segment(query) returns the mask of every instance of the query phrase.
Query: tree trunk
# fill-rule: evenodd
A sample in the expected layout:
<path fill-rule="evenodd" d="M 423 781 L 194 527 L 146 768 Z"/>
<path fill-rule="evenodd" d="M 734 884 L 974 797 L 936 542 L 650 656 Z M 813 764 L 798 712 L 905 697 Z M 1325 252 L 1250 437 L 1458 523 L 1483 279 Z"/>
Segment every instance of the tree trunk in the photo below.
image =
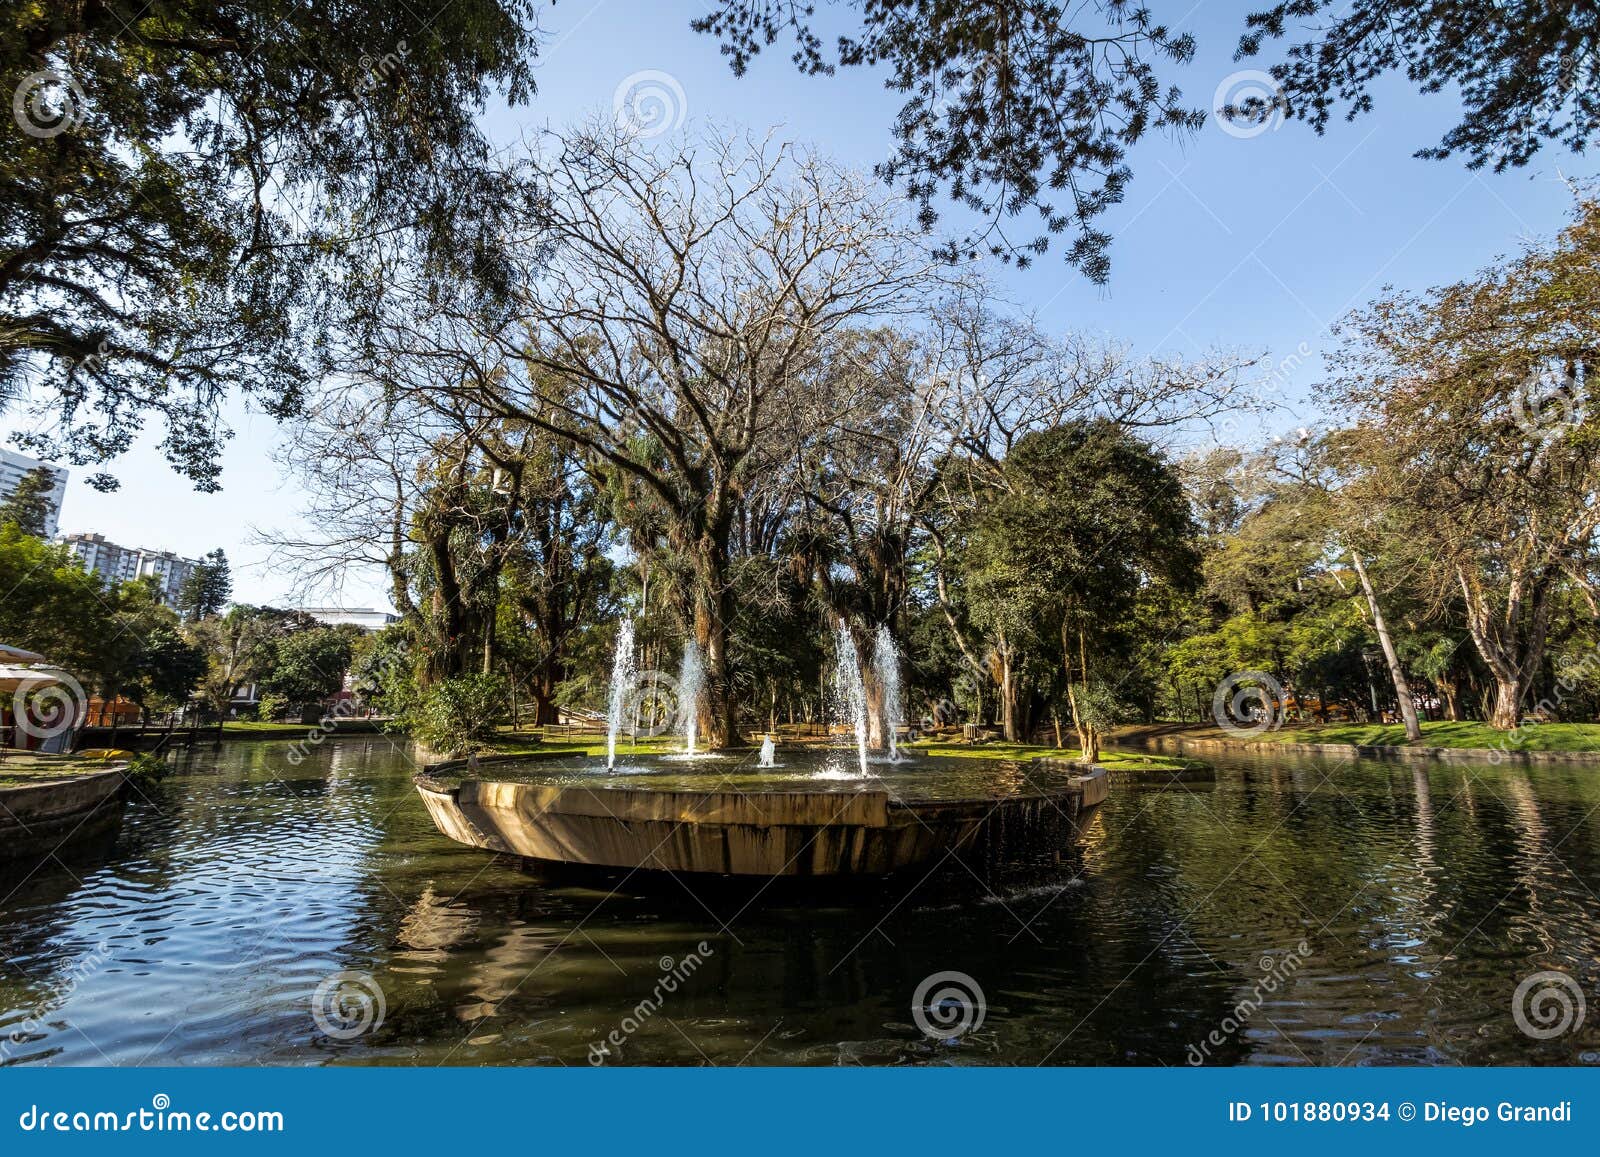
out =
<path fill-rule="evenodd" d="M 1498 730 L 1509 731 L 1517 728 L 1520 718 L 1520 706 L 1523 690 L 1521 680 L 1516 678 L 1501 678 L 1497 677 L 1495 681 L 1495 698 L 1490 720 L 1491 726 Z"/>
<path fill-rule="evenodd" d="M 1413 698 L 1376 595 L 1359 552 L 1351 549 L 1350 554 L 1371 614 L 1373 624 L 1393 682 L 1408 741 L 1416 742 L 1421 740 L 1422 734 Z"/>
<path fill-rule="evenodd" d="M 727 649 L 728 633 L 726 625 L 732 614 L 730 601 L 723 589 L 721 568 L 702 565 L 695 598 L 694 619 L 694 636 L 703 656 L 704 670 L 704 686 L 698 706 L 698 740 L 708 751 L 727 747 L 737 733 L 736 707 L 731 697 Z"/>

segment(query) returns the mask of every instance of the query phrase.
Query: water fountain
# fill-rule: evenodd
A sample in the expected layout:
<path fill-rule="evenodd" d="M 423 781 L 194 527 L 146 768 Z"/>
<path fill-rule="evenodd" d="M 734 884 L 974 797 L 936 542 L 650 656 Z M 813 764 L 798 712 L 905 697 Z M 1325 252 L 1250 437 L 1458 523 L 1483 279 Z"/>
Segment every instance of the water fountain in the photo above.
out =
<path fill-rule="evenodd" d="M 836 660 L 834 676 L 835 696 L 841 709 L 853 723 L 860 769 L 863 777 L 869 776 L 867 749 L 867 699 L 856 644 L 847 622 L 841 620 L 836 631 Z"/>
<path fill-rule="evenodd" d="M 890 763 L 898 763 L 897 728 L 903 718 L 899 656 L 892 634 L 887 624 L 882 624 L 876 633 L 872 665 L 882 691 L 882 724 L 887 734 L 887 742 Z"/>
<path fill-rule="evenodd" d="M 771 877 L 879 876 L 927 864 L 953 852 L 978 865 L 1055 851 L 1076 838 L 1082 814 L 1105 798 L 1108 782 L 1105 770 L 1003 760 L 899 759 L 892 731 L 902 712 L 898 657 L 887 630 L 878 631 L 872 658 L 875 677 L 882 681 L 892 761 L 881 776 L 868 769 L 867 700 L 860 657 L 847 624 L 837 627 L 834 696 L 854 731 L 857 770 L 840 771 L 837 751 L 796 749 L 777 766 L 772 735 L 761 744 L 758 768 L 724 762 L 722 752 L 697 752 L 697 709 L 705 678 L 702 654 L 692 642 L 685 648 L 677 690 L 686 751 L 616 762 L 616 740 L 643 677 L 635 670 L 633 623 L 619 625 L 609 700 L 606 762 L 563 755 L 485 757 L 479 766 L 460 760 L 431 765 L 415 783 L 438 830 L 458 842 L 523 859 L 623 869 Z"/>
<path fill-rule="evenodd" d="M 699 703 L 704 683 L 704 666 L 700 649 L 696 642 L 691 639 L 686 644 L 681 662 L 678 685 L 679 695 L 679 709 L 685 740 L 684 755 L 691 758 L 696 755 Z"/>
<path fill-rule="evenodd" d="M 634 654 L 634 627 L 631 619 L 625 619 L 619 627 L 615 648 L 608 705 L 607 769 L 615 768 L 616 741 L 631 699 L 636 677 Z"/>

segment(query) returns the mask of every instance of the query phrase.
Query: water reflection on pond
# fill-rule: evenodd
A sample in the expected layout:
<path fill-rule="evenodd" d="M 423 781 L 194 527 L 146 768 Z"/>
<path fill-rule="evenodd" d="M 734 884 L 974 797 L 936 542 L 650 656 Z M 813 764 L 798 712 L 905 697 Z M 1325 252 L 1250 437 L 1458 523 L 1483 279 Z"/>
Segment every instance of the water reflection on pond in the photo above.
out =
<path fill-rule="evenodd" d="M 412 789 L 410 760 L 384 740 L 343 740 L 291 767 L 285 744 L 240 744 L 201 753 L 130 812 L 106 845 L 0 873 L 0 1061 L 25 1064 L 588 1063 L 590 1045 L 634 1017 L 611 1063 L 769 1063 L 1181 1064 L 1275 968 L 1285 979 L 1208 1054 L 1218 1063 L 1586 1063 L 1600 1054 L 1600 1017 L 1546 1042 L 1519 1033 L 1510 1012 L 1518 981 L 1544 968 L 1577 977 L 1594 1005 L 1600 972 L 1600 771 L 1230 760 L 1216 782 L 1161 790 L 1118 788 L 1089 824 L 1078 852 L 999 881 L 993 891 L 970 877 L 810 895 L 665 881 L 612 894 L 594 877 L 536 879 L 435 833 Z M 953 1042 L 933 1042 L 912 1023 L 911 997 L 921 980 L 940 970 L 969 973 L 987 996 L 983 1026 Z M 359 1036 L 330 1035 L 312 1015 L 317 985 L 340 971 L 370 974 L 383 993 L 383 1023 Z M 708 953 L 653 1014 L 637 1017 L 638 1005 L 704 941 Z M 1281 966 L 1303 940 L 1308 954 L 1290 973 Z"/>

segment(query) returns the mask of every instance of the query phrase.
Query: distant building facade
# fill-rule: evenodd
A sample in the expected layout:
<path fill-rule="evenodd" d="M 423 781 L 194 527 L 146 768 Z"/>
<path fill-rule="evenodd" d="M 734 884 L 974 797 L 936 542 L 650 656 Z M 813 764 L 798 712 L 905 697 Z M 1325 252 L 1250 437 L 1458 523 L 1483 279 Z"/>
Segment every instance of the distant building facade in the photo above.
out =
<path fill-rule="evenodd" d="M 169 551 L 158 551 L 140 547 L 129 548 L 107 541 L 104 535 L 79 533 L 65 536 L 62 541 L 78 555 L 86 570 L 100 575 L 106 585 L 147 576 L 156 577 L 163 600 L 170 606 L 175 606 L 183 584 L 201 561 L 183 558 Z"/>
<path fill-rule="evenodd" d="M 10 497 L 26 475 L 42 467 L 50 469 L 54 473 L 55 485 L 50 495 L 50 505 L 45 528 L 45 538 L 54 538 L 58 532 L 60 515 L 69 473 L 66 469 L 52 465 L 4 448 L 0 448 L 0 500 Z"/>
<path fill-rule="evenodd" d="M 298 609 L 303 613 L 329 626 L 353 625 L 368 633 L 375 633 L 398 621 L 399 616 L 389 612 L 364 608 L 341 608 L 307 607 Z"/>

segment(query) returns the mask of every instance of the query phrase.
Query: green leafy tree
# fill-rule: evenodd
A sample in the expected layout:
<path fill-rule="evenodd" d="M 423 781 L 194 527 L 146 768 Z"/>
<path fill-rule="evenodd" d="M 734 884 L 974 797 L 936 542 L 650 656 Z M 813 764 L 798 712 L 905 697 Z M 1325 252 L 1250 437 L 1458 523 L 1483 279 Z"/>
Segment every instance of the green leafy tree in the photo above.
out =
<path fill-rule="evenodd" d="M 952 259 L 986 250 L 1024 264 L 1045 251 L 1053 234 L 1070 236 L 1065 258 L 1097 284 L 1107 279 L 1111 238 L 1097 223 L 1106 210 L 1122 201 L 1133 176 L 1128 156 L 1153 131 L 1181 135 L 1204 126 L 1208 110 L 1190 107 L 1169 76 L 1195 60 L 1196 39 L 1162 22 L 1162 15 L 1186 21 L 1188 5 L 1169 9 L 1117 0 L 988 0 L 976 4 L 935 0 L 880 0 L 847 6 L 776 0 L 716 0 L 692 27 L 717 38 L 736 75 L 743 75 L 761 51 L 788 37 L 798 69 L 811 76 L 854 67 L 882 68 L 885 87 L 905 97 L 892 126 L 897 148 L 876 170 L 906 191 L 929 229 L 939 220 L 939 196 L 978 215 L 984 224 L 944 247 Z M 1280 115 L 1304 118 L 1321 132 L 1334 109 L 1348 105 L 1351 117 L 1374 107 L 1373 85 L 1398 72 L 1424 92 L 1460 92 L 1463 118 L 1425 158 L 1465 153 L 1470 167 L 1522 165 L 1548 140 L 1582 152 L 1600 119 L 1600 16 L 1590 5 L 1529 0 L 1281 0 L 1249 16 L 1239 42 L 1239 57 L 1257 56 L 1270 41 L 1293 39 L 1282 60 L 1269 66 L 1277 92 L 1214 111 L 1249 124 Z M 1011 237 L 1007 222 L 1022 214 L 1036 215 L 1040 232 Z"/>
<path fill-rule="evenodd" d="M 56 483 L 56 473 L 48 467 L 39 467 L 23 475 L 13 492 L 0 503 L 0 522 L 14 525 L 25 534 L 40 538 L 45 538 L 52 505 L 52 496 Z"/>
<path fill-rule="evenodd" d="M 0 589 L 7 593 L 0 600 L 0 641 L 40 653 L 82 677 L 97 664 L 97 655 L 112 634 L 105 595 L 99 577 L 84 571 L 78 558 L 65 546 L 49 544 L 24 532 L 15 522 L 0 521 Z"/>
<path fill-rule="evenodd" d="M 1200 558 L 1195 543 L 1195 528 L 1177 471 L 1156 449 L 1108 421 L 1088 421 L 1030 433 L 1019 439 L 1003 463 L 998 490 L 982 504 L 973 522 L 965 557 L 967 597 L 975 622 L 1005 636 L 1023 650 L 1046 656 L 1061 676 L 1085 758 L 1096 759 L 1110 704 L 1120 687 L 1133 641 L 1124 629 L 1140 590 L 1155 582 L 1186 590 L 1198 583 Z M 1007 739 L 1024 737 L 1008 716 Z"/>
<path fill-rule="evenodd" d="M 79 462 L 99 462 L 128 448 L 148 414 L 161 418 L 167 458 L 202 489 L 217 489 L 218 451 L 228 433 L 215 416 L 225 394 L 241 389 L 273 416 L 294 413 L 327 353 L 329 324 L 359 322 L 338 304 L 369 301 L 381 282 L 354 284 L 351 277 L 404 256 L 446 293 L 495 296 L 506 288 L 498 241 L 505 212 L 528 208 L 519 181 L 493 165 L 476 116 L 496 90 L 515 105 L 532 94 L 539 0 L 455 0 L 446 8 L 387 0 L 311 4 L 274 0 L 109 0 L 8 5 L 0 19 L 0 76 L 19 109 L 0 162 L 0 396 L 24 380 L 61 418 L 52 430 L 23 440 Z"/>
<path fill-rule="evenodd" d="M 261 680 L 264 702 L 267 696 L 307 721 L 313 721 L 321 704 L 342 689 L 346 673 L 350 667 L 354 650 L 351 632 L 337 628 L 320 626 L 291 633 L 276 644 L 274 665 Z"/>

